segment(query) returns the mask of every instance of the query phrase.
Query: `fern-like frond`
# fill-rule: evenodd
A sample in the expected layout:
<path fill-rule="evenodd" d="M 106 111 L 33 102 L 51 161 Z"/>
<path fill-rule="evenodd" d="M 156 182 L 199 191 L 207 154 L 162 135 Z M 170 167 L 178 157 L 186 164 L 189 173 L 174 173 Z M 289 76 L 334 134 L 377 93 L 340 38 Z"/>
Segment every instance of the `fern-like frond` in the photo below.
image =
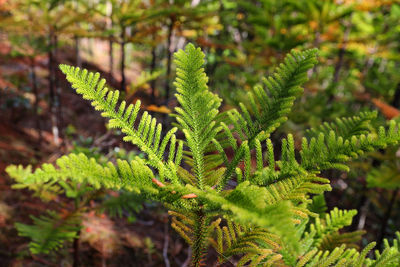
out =
<path fill-rule="evenodd" d="M 399 169 L 395 161 L 389 161 L 391 162 L 386 162 L 381 164 L 378 168 L 374 168 L 368 173 L 367 177 L 367 181 L 368 187 L 374 187 L 390 189 L 395 189 L 400 188 L 400 174 Z"/>
<path fill-rule="evenodd" d="M 43 201 L 47 202 L 53 200 L 60 194 L 63 192 L 63 188 L 60 185 L 57 180 L 42 182 L 37 181 L 34 183 L 26 183 L 26 177 L 32 174 L 32 167 L 28 166 L 25 168 L 12 166 L 8 166 L 6 169 L 9 175 L 15 182 L 12 186 L 13 189 L 23 189 L 25 188 L 30 190 L 33 192 L 33 196 L 38 197 Z"/>
<path fill-rule="evenodd" d="M 208 90 L 207 83 L 208 79 L 203 68 L 204 60 L 204 55 L 199 48 L 195 48 L 192 44 L 188 44 L 184 50 L 179 50 L 175 55 L 175 62 L 177 66 L 176 72 L 177 76 L 174 84 L 177 91 L 176 97 L 181 107 L 175 107 L 176 114 L 174 115 L 178 123 L 186 138 L 186 143 L 190 150 L 190 156 L 192 157 L 194 170 L 199 187 L 201 188 L 205 185 L 206 167 L 205 158 L 204 158 L 206 150 L 220 129 L 216 122 L 216 118 L 221 101 L 219 97 Z"/>
<path fill-rule="evenodd" d="M 331 251 L 319 251 L 315 248 L 306 254 L 299 260 L 295 266 L 298 267 L 308 266 L 313 267 L 326 267 L 353 266 L 353 264 L 357 262 L 353 261 L 358 257 L 358 252 L 354 249 L 346 249 L 345 245 L 341 245 L 343 246 L 337 247 Z"/>
<path fill-rule="evenodd" d="M 380 127 L 378 133 L 370 133 L 366 135 L 354 136 L 349 139 L 345 139 L 337 135 L 334 131 L 330 131 L 326 137 L 323 133 L 319 134 L 317 138 L 313 137 L 309 140 L 303 138 L 301 154 L 301 165 L 305 170 L 316 171 L 327 169 L 338 169 L 348 171 L 349 167 L 344 164 L 348 160 L 357 158 L 365 153 L 378 149 L 384 148 L 389 145 L 394 145 L 398 143 L 400 139 L 399 125 L 395 121 L 391 121 L 387 130 L 383 127 Z"/>
<path fill-rule="evenodd" d="M 311 225 L 310 231 L 306 233 L 300 242 L 304 244 L 308 243 L 296 258 L 283 258 L 290 265 L 301 267 L 304 266 L 349 266 L 353 267 L 372 266 L 378 266 L 382 267 L 387 266 L 391 267 L 398 266 L 400 257 L 399 245 L 400 243 L 400 234 L 397 232 L 397 240 L 394 240 L 392 247 L 387 240 L 384 241 L 385 246 L 383 252 L 375 251 L 375 260 L 367 257 L 370 250 L 377 244 L 373 243 L 368 244 L 360 253 L 354 248 L 354 242 L 358 241 L 361 233 L 360 231 L 349 233 L 339 234 L 338 229 L 351 224 L 351 218 L 355 215 L 355 211 L 341 211 L 335 208 L 330 214 L 327 214 L 324 220 L 317 220 L 316 223 Z"/>
<path fill-rule="evenodd" d="M 308 204 L 307 208 L 312 212 L 318 214 L 320 218 L 323 214 L 324 216 L 327 209 L 327 206 L 324 195 L 322 194 L 318 195 L 317 195 L 312 198 L 312 202 Z"/>
<path fill-rule="evenodd" d="M 393 245 L 390 245 L 386 238 L 384 242 L 385 245 L 384 250 L 380 253 L 377 249 L 375 252 L 375 258 L 373 259 L 367 257 L 368 253 L 372 250 L 376 243 L 373 242 L 369 244 L 360 252 L 353 248 L 349 249 L 344 245 L 337 247 L 331 251 L 318 250 L 317 248 L 312 249 L 300 256 L 297 262 L 294 266 L 299 267 L 307 266 L 314 267 L 326 266 L 333 267 L 345 266 L 352 267 L 397 267 L 400 263 L 400 253 L 399 249 L 400 239 L 400 233 L 396 232 L 397 239 L 393 240 Z"/>
<path fill-rule="evenodd" d="M 124 140 L 129 141 L 138 146 L 144 152 L 148 155 L 150 165 L 160 170 L 160 174 L 165 175 L 173 182 L 178 183 L 174 170 L 170 170 L 172 165 L 179 165 L 182 157 L 182 141 L 177 141 L 175 134 L 177 128 L 173 128 L 166 134 L 164 138 L 161 138 L 162 129 L 162 125 L 154 118 L 145 111 L 140 120 L 136 123 L 140 107 L 140 101 L 137 101 L 135 105 L 131 104 L 127 106 L 127 102 L 123 101 L 117 106 L 119 99 L 119 91 L 110 91 L 105 85 L 106 80 L 100 78 L 99 73 L 88 72 L 87 70 L 65 65 L 60 65 L 60 68 L 77 93 L 81 94 L 83 98 L 91 101 L 96 110 L 102 111 L 102 116 L 110 119 L 109 124 L 111 128 L 119 128 L 125 135 Z M 170 153 L 167 160 L 164 159 L 164 153 L 168 144 Z M 176 146 L 179 147 L 175 153 Z"/>
<path fill-rule="evenodd" d="M 296 203 L 306 203 L 310 202 L 309 197 L 310 194 L 320 194 L 326 191 L 330 191 L 331 187 L 329 184 L 329 180 L 325 178 L 322 178 L 312 174 L 300 174 L 293 174 L 293 176 L 285 178 L 284 180 L 277 181 L 266 186 L 266 188 L 274 198 L 273 202 L 283 200 L 290 200 Z"/>
<path fill-rule="evenodd" d="M 219 262 L 223 263 L 229 260 L 232 256 L 237 255 L 242 256 L 237 265 L 238 266 L 273 266 L 272 264 L 276 263 L 281 260 L 282 256 L 278 252 L 280 249 L 280 239 L 277 235 L 273 235 L 264 228 L 256 227 L 246 227 L 242 225 L 228 221 L 226 226 L 222 226 L 218 225 L 216 228 L 216 240 L 212 242 L 212 243 L 218 254 Z"/>
<path fill-rule="evenodd" d="M 193 228 L 194 230 L 196 216 L 191 212 L 186 211 L 182 212 L 174 211 L 169 211 L 168 214 L 172 216 L 172 220 L 171 225 L 189 245 L 192 245 L 193 241 L 193 234 L 194 236 Z"/>
<path fill-rule="evenodd" d="M 305 223 L 300 224 L 298 228 L 298 234 L 302 236 L 300 241 L 301 245 L 299 251 L 290 251 L 286 248 L 280 251 L 283 257 L 283 261 L 289 266 L 354 266 L 354 264 L 361 260 L 360 256 L 356 249 L 356 243 L 359 239 L 362 232 L 360 231 L 344 234 L 339 233 L 340 229 L 351 224 L 355 211 L 341 211 L 336 208 L 329 213 L 325 215 L 323 220 L 317 217 L 315 223 L 311 224 Z M 365 260 L 366 254 L 361 257 Z M 368 251 L 372 248 L 371 246 Z M 329 263 L 328 265 L 323 265 Z"/>
<path fill-rule="evenodd" d="M 263 85 L 256 85 L 248 94 L 248 103 L 240 103 L 241 113 L 233 111 L 229 114 L 235 126 L 234 131 L 238 132 L 241 136 L 246 136 L 249 141 L 256 137 L 261 141 L 268 137 L 280 124 L 287 120 L 287 115 L 291 110 L 294 101 L 303 90 L 301 86 L 309 79 L 307 73 L 317 62 L 316 56 L 317 52 L 316 48 L 299 52 L 294 50 L 284 58 L 284 62 L 277 67 L 271 75 L 263 80 Z"/>
<path fill-rule="evenodd" d="M 375 250 L 375 260 L 367 259 L 366 262 L 368 267 L 396 267 L 400 265 L 400 232 L 396 232 L 396 237 L 393 241 L 393 242 L 392 246 L 387 239 L 384 239 L 384 248 L 382 252 L 378 251 L 380 250 Z"/>
<path fill-rule="evenodd" d="M 300 52 L 293 51 L 287 56 L 282 64 L 268 78 L 264 79 L 264 87 L 260 85 L 256 86 L 248 94 L 249 104 L 240 103 L 241 113 L 234 109 L 226 112 L 227 124 L 233 125 L 232 131 L 226 126 L 222 128 L 223 134 L 220 136 L 227 136 L 229 141 L 225 143 L 231 146 L 235 152 L 235 156 L 228 165 L 219 188 L 223 188 L 230 178 L 239 162 L 245 156 L 248 149 L 253 149 L 256 145 L 255 140 L 262 141 L 266 139 L 280 124 L 287 120 L 287 116 L 291 109 L 296 98 L 303 90 L 301 86 L 308 79 L 307 72 L 310 69 L 318 62 L 316 58 L 317 52 L 316 48 Z M 232 133 L 235 132 L 239 135 L 242 145 L 238 147 Z"/>
<path fill-rule="evenodd" d="M 281 161 L 275 161 L 273 153 L 273 146 L 270 140 L 267 139 L 267 161 L 269 162 L 268 166 L 258 171 L 250 178 L 250 182 L 254 183 L 261 186 L 265 186 L 274 201 L 286 200 L 290 200 L 297 204 L 310 202 L 309 197 L 310 194 L 322 194 L 323 192 L 331 190 L 328 179 L 316 176 L 314 173 L 305 171 L 297 161 L 295 157 L 295 149 L 293 136 L 289 134 L 287 138 L 282 140 L 281 155 Z M 262 156 L 256 156 L 257 161 L 263 162 L 264 160 Z"/>
<path fill-rule="evenodd" d="M 337 233 L 339 229 L 340 229 L 351 224 L 353 218 L 357 212 L 356 210 L 341 210 L 334 208 L 324 219 L 316 218 L 315 223 L 310 225 L 310 232 L 313 236 L 314 241 L 312 246 L 319 248 L 319 245 L 323 242 L 326 237 L 327 239 L 329 235 L 333 233 Z M 313 232 L 314 232 L 315 230 L 315 236 Z"/>
<path fill-rule="evenodd" d="M 364 134 L 368 134 L 371 129 L 371 121 L 377 117 L 377 111 L 374 112 L 362 112 L 355 116 L 347 118 L 337 118 L 334 122 L 330 123 L 326 122 L 319 126 L 315 128 L 310 129 L 306 131 L 308 138 L 314 137 L 318 137 L 320 133 L 327 135 L 333 130 L 337 135 L 341 137 L 345 140 L 352 138 L 354 136 L 358 136 Z"/>
<path fill-rule="evenodd" d="M 358 244 L 360 241 L 362 237 L 366 232 L 361 230 L 358 231 L 342 233 L 336 232 L 332 232 L 328 234 L 325 234 L 325 235 L 321 242 L 319 243 L 318 248 L 322 250 L 326 250 L 331 251 L 340 246 L 344 244 L 348 248 L 352 248 L 359 249 L 359 245 Z"/>
<path fill-rule="evenodd" d="M 44 164 L 33 172 L 31 172 L 31 167 L 24 168 L 21 166 L 10 165 L 6 170 L 9 175 L 15 179 L 22 181 L 26 185 L 41 183 L 52 183 L 55 181 L 64 181 L 69 180 L 82 183 L 86 183 L 94 188 L 120 189 L 122 188 L 139 193 L 143 191 L 146 193 L 154 194 L 158 192 L 152 181 L 154 176 L 152 171 L 147 167 L 142 159 L 138 158 L 130 162 L 118 160 L 116 166 L 110 162 L 105 166 L 98 164 L 94 158 L 89 158 L 85 155 L 81 153 L 79 154 L 71 154 L 60 157 L 56 162 L 57 168 L 51 164 Z"/>
<path fill-rule="evenodd" d="M 31 216 L 34 225 L 29 225 L 20 223 L 16 223 L 15 225 L 19 235 L 30 238 L 29 248 L 32 254 L 39 254 L 43 253 L 46 254 L 63 246 L 64 242 L 71 241 L 76 237 L 80 227 L 80 217 L 75 214 L 68 214 L 68 216 L 62 216 L 54 211 L 48 211 L 47 215 L 43 215 L 37 218 L 38 217 Z"/>
<path fill-rule="evenodd" d="M 131 216 L 140 212 L 143 208 L 144 200 L 142 196 L 134 192 L 124 191 L 119 192 L 118 196 L 109 196 L 103 201 L 101 206 L 101 210 L 107 212 L 111 216 L 115 216 L 122 217 L 127 214 Z"/>

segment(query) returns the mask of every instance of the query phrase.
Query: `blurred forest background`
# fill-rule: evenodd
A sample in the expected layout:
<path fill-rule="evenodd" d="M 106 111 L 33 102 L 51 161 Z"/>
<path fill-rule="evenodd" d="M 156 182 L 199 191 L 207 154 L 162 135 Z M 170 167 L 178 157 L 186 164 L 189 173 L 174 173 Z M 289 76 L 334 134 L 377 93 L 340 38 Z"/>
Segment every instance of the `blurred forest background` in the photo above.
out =
<path fill-rule="evenodd" d="M 27 188 L 7 176 L 4 170 L 8 164 L 38 165 L 44 162 L 52 162 L 61 155 L 71 151 L 81 152 L 104 161 L 117 158 L 130 158 L 138 154 L 133 146 L 122 142 L 116 131 L 108 130 L 105 120 L 70 88 L 58 67 L 60 63 L 78 66 L 99 72 L 112 88 L 120 90 L 124 99 L 133 103 L 139 98 L 147 110 L 169 125 L 172 121 L 168 115 L 175 105 L 173 80 L 175 73 L 172 54 L 190 41 L 206 53 L 206 72 L 209 77 L 209 87 L 222 96 L 225 109 L 236 104 L 246 95 L 247 90 L 256 84 L 276 66 L 291 49 L 318 48 L 320 62 L 309 74 L 310 80 L 301 99 L 297 101 L 288 121 L 272 137 L 277 143 L 288 132 L 294 133 L 296 140 L 300 140 L 306 129 L 343 116 L 353 116 L 364 111 L 377 110 L 380 124 L 399 115 L 400 101 L 400 1 L 376 0 L 194 0 L 0 0 L 0 266 L 78 266 L 78 261 L 83 266 L 186 266 L 190 257 L 187 245 L 168 225 L 168 214 L 160 205 L 145 201 L 132 193 L 99 191 L 90 195 L 86 194 L 84 208 L 77 208 L 73 200 L 80 189 Z M 331 172 L 333 191 L 325 195 L 328 209 L 337 206 L 342 209 L 357 209 L 358 214 L 350 230 L 365 230 L 360 246 L 376 239 L 381 247 L 383 238 L 392 236 L 400 226 L 400 149 L 390 148 L 370 155 L 367 160 L 353 161 L 351 173 Z M 30 240 L 17 234 L 49 210 L 55 216 L 79 216 L 82 221 L 79 240 L 66 244 L 56 252 L 37 251 L 28 244 Z"/>

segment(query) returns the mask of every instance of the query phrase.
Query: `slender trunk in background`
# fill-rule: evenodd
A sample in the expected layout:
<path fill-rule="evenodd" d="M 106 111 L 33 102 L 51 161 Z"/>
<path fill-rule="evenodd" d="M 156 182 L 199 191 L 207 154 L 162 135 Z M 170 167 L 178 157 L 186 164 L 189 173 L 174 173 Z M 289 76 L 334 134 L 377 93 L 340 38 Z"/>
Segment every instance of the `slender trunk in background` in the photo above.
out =
<path fill-rule="evenodd" d="M 168 251 L 169 239 L 168 226 L 168 222 L 164 224 L 164 242 L 162 254 L 164 259 L 164 263 L 165 267 L 169 267 L 171 266 L 170 262 L 168 258 Z"/>
<path fill-rule="evenodd" d="M 91 60 L 94 60 L 94 55 L 95 55 L 93 51 L 94 51 L 93 46 L 94 48 L 94 38 L 89 38 L 87 39 L 88 41 L 88 53 L 90 57 Z M 88 27 L 89 31 L 93 31 L 94 30 L 91 23 L 90 25 L 89 23 Z"/>
<path fill-rule="evenodd" d="M 385 238 L 386 230 L 387 225 L 390 218 L 390 213 L 391 215 L 393 207 L 395 204 L 396 198 L 399 192 L 399 189 L 393 191 L 392 196 L 390 200 L 389 205 L 384 216 L 377 242 L 378 246 L 377 244 L 378 249 L 382 249 L 383 239 Z M 392 106 L 396 108 L 400 108 L 400 82 L 397 86 L 396 91 L 394 95 L 394 97 L 391 103 Z"/>
<path fill-rule="evenodd" d="M 80 240 L 81 230 L 78 230 L 74 239 L 73 240 L 73 267 L 79 267 L 80 265 L 80 260 L 79 256 L 80 248 Z M 78 213 L 78 211 L 81 206 L 81 201 L 79 197 L 78 197 L 74 199 L 74 209 L 73 213 Z"/>
<path fill-rule="evenodd" d="M 350 17 L 350 19 L 346 24 L 346 28 L 343 37 L 342 43 L 339 49 L 338 55 L 338 59 L 337 63 L 335 67 L 333 81 L 334 84 L 337 84 L 339 80 L 339 74 L 342 67 L 343 67 L 344 57 L 346 51 L 346 47 L 348 42 L 351 29 L 351 22 L 350 24 L 351 19 Z"/>
<path fill-rule="evenodd" d="M 75 54 L 76 66 L 81 68 L 82 66 L 81 56 L 80 51 L 80 40 L 78 36 L 76 35 L 74 36 L 75 44 Z M 75 9 L 77 13 L 79 9 L 79 7 L 78 0 L 74 0 L 73 4 Z M 77 21 L 76 25 L 79 29 L 80 26 L 80 23 L 78 22 Z"/>
<path fill-rule="evenodd" d="M 223 50 L 220 46 L 216 46 L 215 50 L 215 54 L 217 59 L 213 61 L 215 62 L 206 64 L 205 71 L 208 77 L 210 77 L 209 80 L 209 84 L 210 88 L 212 88 L 214 84 L 214 79 L 211 77 L 216 77 L 215 72 L 220 63 L 219 58 L 222 56 Z M 221 19 L 221 24 L 224 25 L 219 35 L 221 38 L 226 38 L 226 40 L 230 40 L 228 39 L 231 38 L 230 33 L 227 28 L 227 24 L 224 18 L 222 16 Z M 225 11 L 224 2 L 221 0 L 219 0 L 219 6 L 218 13 L 222 15 Z M 242 52 L 246 53 L 245 51 Z"/>
<path fill-rule="evenodd" d="M 363 186 L 358 195 L 362 196 L 358 199 L 357 207 L 356 210 L 357 210 L 357 214 L 353 217 L 352 223 L 350 227 L 350 231 L 354 231 L 358 230 L 358 226 L 360 223 L 361 211 L 365 204 L 367 200 L 366 194 L 367 188 L 365 184 L 363 184 Z"/>
<path fill-rule="evenodd" d="M 358 193 L 362 196 L 359 199 L 356 210 L 357 210 L 357 213 L 353 219 L 352 223 L 349 230 L 351 231 L 355 231 L 364 229 L 365 224 L 368 213 L 368 208 L 370 204 L 370 200 L 367 196 L 367 190 L 368 190 L 365 184 L 364 184 L 360 192 Z"/>
<path fill-rule="evenodd" d="M 169 28 L 168 29 L 167 48 L 167 68 L 165 86 L 165 98 L 168 102 L 170 91 L 170 80 L 171 72 L 172 56 L 173 52 L 172 43 L 173 25 L 174 26 L 175 19 L 172 17 L 170 20 Z"/>
<path fill-rule="evenodd" d="M 42 133 L 40 120 L 39 111 L 39 98 L 38 91 L 36 74 L 35 69 L 35 60 L 33 56 L 30 58 L 31 68 L 32 88 L 35 98 L 34 105 L 35 114 L 36 118 L 36 127 L 38 131 L 38 144 L 40 145 L 42 141 Z"/>
<path fill-rule="evenodd" d="M 349 230 L 352 231 L 360 230 L 364 229 L 365 224 L 369 209 L 368 208 L 370 204 L 370 199 L 366 196 L 368 196 L 368 190 L 367 185 L 365 179 L 362 180 L 364 181 L 358 181 L 363 185 L 362 187 L 358 194 L 359 198 L 359 199 L 356 210 L 357 210 L 357 213 L 353 219 L 352 223 Z M 372 167 L 376 167 L 375 168 L 380 166 L 381 162 L 380 160 L 374 158 L 371 163 Z"/>
<path fill-rule="evenodd" d="M 126 91 L 126 87 L 125 70 L 125 44 L 126 46 L 125 39 L 125 34 L 126 28 L 124 27 L 122 27 L 121 32 L 121 36 L 120 34 L 121 40 L 121 48 L 120 46 L 121 52 L 121 64 L 120 68 L 121 74 L 121 81 L 120 90 L 125 92 Z"/>
<path fill-rule="evenodd" d="M 113 50 L 113 43 L 112 38 L 113 38 L 111 35 L 109 42 L 109 73 L 110 81 L 112 80 L 113 76 L 113 70 L 114 66 L 113 68 L 114 63 Z"/>
<path fill-rule="evenodd" d="M 81 232 L 80 229 L 77 233 L 77 236 L 74 238 L 73 243 L 73 267 L 79 267 L 80 265 L 79 257 L 80 245 L 79 247 L 80 237 Z"/>
<path fill-rule="evenodd" d="M 376 43 L 375 46 L 371 49 L 369 49 L 369 57 L 367 54 L 367 59 L 365 63 L 364 64 L 365 67 L 364 68 L 362 71 L 362 77 L 364 80 L 369 71 L 372 66 L 374 65 L 376 56 L 374 55 L 377 53 L 378 49 L 378 45 Z M 386 21 L 382 27 L 380 27 L 384 30 L 380 33 L 385 35 L 390 28 L 389 24 Z"/>
<path fill-rule="evenodd" d="M 49 107 L 50 111 L 51 127 L 53 138 L 54 143 L 58 146 L 59 144 L 59 130 L 57 124 L 57 119 L 55 107 L 56 103 L 56 92 L 54 79 L 53 66 L 54 65 L 53 60 L 54 62 L 53 55 L 53 34 L 51 31 L 49 34 L 49 43 L 48 60 L 49 84 Z"/>
<path fill-rule="evenodd" d="M 346 50 L 347 45 L 351 29 L 351 17 L 347 22 L 343 22 L 346 26 L 341 45 L 338 52 L 338 60 L 335 66 L 333 77 L 333 79 L 330 88 L 329 86 L 328 95 L 329 93 L 328 103 L 333 103 L 333 102 L 335 98 L 335 88 L 336 88 L 339 81 L 339 77 L 340 71 L 343 66 L 344 61 L 344 57 Z"/>
<path fill-rule="evenodd" d="M 321 34 L 323 31 L 323 27 L 321 24 L 320 26 L 316 32 L 315 33 L 315 38 L 313 42 L 313 47 L 319 49 L 320 49 L 321 38 Z M 309 79 L 311 77 L 313 73 L 317 73 L 318 72 L 317 63 L 313 68 L 308 71 L 308 75 Z"/>
<path fill-rule="evenodd" d="M 156 60 L 157 54 L 156 56 L 156 51 L 157 45 L 153 46 L 151 53 L 152 56 L 150 68 L 150 72 L 151 74 L 154 73 L 156 66 Z M 154 79 L 150 82 L 151 92 L 151 99 L 152 103 L 154 103 L 156 102 L 155 93 L 156 79 Z"/>
<path fill-rule="evenodd" d="M 400 83 L 398 84 L 397 85 L 394 97 L 391 103 L 393 107 L 397 108 L 398 110 L 400 107 Z"/>
<path fill-rule="evenodd" d="M 76 36 L 74 37 L 75 41 L 75 52 L 76 66 L 81 68 L 82 66 L 82 62 L 80 52 L 80 39 Z"/>
<path fill-rule="evenodd" d="M 366 63 L 365 61 L 364 66 L 365 66 L 362 72 L 362 77 L 365 78 L 368 73 L 368 72 L 372 66 L 373 66 L 375 61 L 375 57 L 373 56 L 377 51 L 377 46 L 376 46 L 372 48 L 369 54 L 370 54 L 367 58 Z"/>
<path fill-rule="evenodd" d="M 317 48 L 319 49 L 321 41 L 321 39 L 322 25 L 315 33 L 315 38 L 313 43 L 313 47 Z"/>
<path fill-rule="evenodd" d="M 109 38 L 108 43 L 109 41 L 109 81 L 111 82 L 113 79 L 114 58 L 113 55 L 113 40 L 114 36 L 112 34 Z M 108 28 L 111 30 L 113 26 L 112 16 L 113 8 L 112 3 L 109 1 L 107 1 L 106 10 L 107 8 L 107 15 L 109 19 L 107 20 Z"/>
<path fill-rule="evenodd" d="M 55 33 L 53 36 L 53 44 L 54 52 L 53 61 L 54 65 L 53 66 L 54 84 L 56 91 L 55 101 L 56 107 L 57 116 L 57 120 L 59 132 L 59 135 L 64 141 L 63 136 L 63 125 L 62 106 L 62 102 L 61 98 L 62 94 L 61 88 L 59 84 L 59 80 L 57 77 L 57 73 L 59 72 L 58 63 L 58 37 Z"/>
<path fill-rule="evenodd" d="M 377 241 L 377 247 L 379 250 L 381 249 L 383 244 L 383 240 L 385 236 L 386 232 L 386 228 L 388 224 L 393 207 L 395 203 L 396 198 L 399 191 L 399 189 L 392 191 L 392 194 L 388 207 L 386 211 L 382 222 L 381 227 Z"/>

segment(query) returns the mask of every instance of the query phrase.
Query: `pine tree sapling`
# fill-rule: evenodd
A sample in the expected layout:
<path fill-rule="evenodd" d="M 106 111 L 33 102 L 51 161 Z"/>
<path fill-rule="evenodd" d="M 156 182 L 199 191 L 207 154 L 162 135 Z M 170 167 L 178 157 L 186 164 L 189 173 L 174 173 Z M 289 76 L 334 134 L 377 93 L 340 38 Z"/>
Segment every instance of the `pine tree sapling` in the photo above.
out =
<path fill-rule="evenodd" d="M 369 122 L 376 115 L 371 113 L 362 114 L 358 117 L 340 120 L 311 131 L 309 138 L 303 138 L 300 151 L 297 155 L 293 136 L 289 134 L 282 142 L 280 157 L 276 158 L 274 145 L 268 136 L 286 120 L 295 100 L 303 91 L 301 85 L 307 81 L 307 73 L 317 62 L 317 50 L 292 51 L 268 78 L 248 92 L 247 97 L 239 108 L 221 112 L 220 107 L 222 100 L 208 89 L 207 83 L 208 79 L 204 71 L 204 55 L 200 49 L 188 44 L 185 49 L 175 53 L 176 75 L 176 98 L 179 104 L 172 115 L 175 119 L 174 126 L 162 137 L 162 125 L 147 112 L 140 113 L 140 100 L 133 104 L 119 101 L 119 92 L 108 89 L 99 74 L 66 65 L 59 66 L 74 89 L 86 99 L 109 120 L 109 125 L 125 134 L 124 140 L 132 143 L 147 155 L 145 159 L 137 158 L 130 161 L 118 160 L 116 164 L 110 162 L 105 166 L 81 154 L 63 156 L 57 162 L 56 167 L 47 163 L 32 173 L 21 167 L 9 166 L 7 170 L 12 177 L 23 176 L 26 183 L 73 180 L 90 184 L 95 188 L 122 189 L 133 191 L 164 204 L 172 217 L 172 226 L 192 248 L 192 266 L 205 265 L 205 255 L 211 244 L 218 252 L 220 262 L 240 258 L 236 265 L 290 266 L 398 266 L 399 250 L 397 245 L 389 246 L 374 259 L 365 260 L 368 251 L 372 249 L 373 243 L 360 252 L 348 245 L 348 239 L 358 240 L 359 233 L 342 237 L 338 230 L 350 224 L 355 212 L 335 210 L 326 215 L 320 215 L 309 209 L 313 196 L 331 190 L 329 180 L 320 176 L 322 170 L 329 169 L 349 170 L 346 162 L 362 155 L 366 152 L 397 144 L 400 140 L 399 125 L 392 120 L 387 128 L 370 129 Z M 233 152 L 233 158 L 227 155 L 228 150 Z"/>

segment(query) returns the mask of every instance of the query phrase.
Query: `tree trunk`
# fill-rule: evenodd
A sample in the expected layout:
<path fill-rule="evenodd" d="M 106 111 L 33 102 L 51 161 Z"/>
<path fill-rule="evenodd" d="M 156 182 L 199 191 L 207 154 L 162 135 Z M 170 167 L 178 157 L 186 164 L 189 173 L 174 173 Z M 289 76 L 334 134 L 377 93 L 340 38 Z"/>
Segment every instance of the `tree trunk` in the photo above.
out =
<path fill-rule="evenodd" d="M 61 100 L 62 92 L 61 87 L 60 87 L 57 73 L 59 72 L 58 63 L 58 36 L 55 34 L 53 34 L 53 50 L 54 48 L 53 65 L 54 85 L 56 90 L 55 101 L 56 106 L 57 120 L 59 132 L 59 135 L 64 141 L 63 136 L 63 123 L 62 102 L 62 98 Z M 64 145 L 63 141 L 61 145 Z"/>
<path fill-rule="evenodd" d="M 150 68 L 150 73 L 153 74 L 155 70 L 156 66 L 156 59 L 157 55 L 156 54 L 156 50 L 157 46 L 154 46 L 152 49 L 151 54 L 152 56 Z M 152 103 L 156 103 L 155 93 L 156 79 L 153 79 L 150 84 L 151 88 L 151 99 Z"/>
<path fill-rule="evenodd" d="M 76 35 L 74 36 L 75 44 L 75 52 L 76 66 L 78 67 L 82 67 L 82 63 L 80 51 L 80 40 L 78 36 Z M 75 9 L 78 10 L 79 6 L 78 0 L 74 0 L 73 4 Z M 80 24 L 78 21 L 76 24 L 76 25 L 79 29 Z"/>
<path fill-rule="evenodd" d="M 113 71 L 114 65 L 113 48 L 113 43 L 112 38 L 113 38 L 111 35 L 109 42 L 109 72 L 110 82 L 113 78 Z"/>
<path fill-rule="evenodd" d="M 126 87 L 125 70 L 125 44 L 126 46 L 125 39 L 125 34 L 126 28 L 124 27 L 122 27 L 121 36 L 120 34 L 121 40 L 121 64 L 120 68 L 121 74 L 121 79 L 120 90 L 125 92 L 126 91 Z"/>
<path fill-rule="evenodd" d="M 173 17 L 171 17 L 169 26 L 168 30 L 167 47 L 167 69 L 165 85 L 165 98 L 168 102 L 170 91 L 170 80 L 171 72 L 172 56 L 173 52 L 172 45 L 172 40 L 173 28 L 175 20 Z"/>
<path fill-rule="evenodd" d="M 348 21 L 346 27 L 343 37 L 342 43 L 339 49 L 338 54 L 338 59 L 337 63 L 335 67 L 333 81 L 334 85 L 335 83 L 336 85 L 339 80 L 339 75 L 340 71 L 343 66 L 344 57 L 346 50 L 346 48 L 350 33 L 351 29 L 351 25 L 350 21 Z"/>
<path fill-rule="evenodd" d="M 57 119 L 55 107 L 56 107 L 56 93 L 53 68 L 54 63 L 53 52 L 53 34 L 51 31 L 49 34 L 49 43 L 48 60 L 49 84 L 49 104 L 51 123 L 51 128 L 53 136 L 53 141 L 58 147 L 59 143 L 59 131 L 57 123 Z"/>
<path fill-rule="evenodd" d="M 399 83 L 396 88 L 395 94 L 391 104 L 392 104 L 392 106 L 396 108 L 400 108 L 400 83 Z"/>
<path fill-rule="evenodd" d="M 79 230 L 77 233 L 77 235 L 75 239 L 74 237 L 73 244 L 73 267 L 79 267 L 80 265 L 79 254 L 80 248 L 79 244 L 80 234 L 81 231 Z"/>
<path fill-rule="evenodd" d="M 109 47 L 109 81 L 111 82 L 113 79 L 114 59 L 113 52 L 113 40 L 114 36 L 112 35 L 110 36 L 109 37 L 108 43 Z M 107 23 L 109 29 L 112 30 L 113 26 L 112 13 L 113 15 L 113 7 L 112 2 L 108 1 L 107 0 L 106 10 L 108 18 Z"/>
<path fill-rule="evenodd" d="M 315 38 L 313 42 L 313 47 L 318 49 L 320 48 L 321 40 L 321 34 L 323 31 L 323 27 L 321 24 L 318 29 L 315 33 Z M 317 73 L 318 71 L 318 64 L 315 64 L 313 68 L 308 71 L 308 77 L 311 77 L 313 73 Z"/>
<path fill-rule="evenodd" d="M 75 52 L 76 66 L 78 67 L 82 67 L 82 62 L 80 52 L 80 39 L 76 36 L 74 37 L 75 41 Z"/>
<path fill-rule="evenodd" d="M 109 75 L 110 83 L 113 79 L 114 61 L 114 57 L 113 46 L 114 40 L 113 42 L 114 37 L 115 36 L 111 35 L 108 40 L 108 53 L 109 51 L 108 65 L 110 69 Z M 112 2 L 108 1 L 106 6 L 108 19 L 107 21 L 107 25 L 109 30 L 112 30 L 113 24 L 112 15 L 113 11 L 113 7 Z"/>
<path fill-rule="evenodd" d="M 350 33 L 351 29 L 351 17 L 350 20 L 346 23 L 346 28 L 343 37 L 342 43 L 339 49 L 338 54 L 338 60 L 335 66 L 332 83 L 329 87 L 328 94 L 329 96 L 328 100 L 328 104 L 332 104 L 335 98 L 335 90 L 339 81 L 339 77 L 340 71 L 343 66 L 344 61 L 344 57 L 346 50 L 346 48 Z"/>
<path fill-rule="evenodd" d="M 36 127 L 38 131 L 38 144 L 40 145 L 42 141 L 42 133 L 40 120 L 39 111 L 39 98 L 38 91 L 36 74 L 35 69 L 35 59 L 33 55 L 30 59 L 31 61 L 31 70 L 32 86 L 32 90 L 34 94 L 35 98 L 34 107 L 36 119 Z"/>
<path fill-rule="evenodd" d="M 377 241 L 377 248 L 380 249 L 382 248 L 383 240 L 385 236 L 386 232 L 386 228 L 388 224 L 393 207 L 395 203 L 396 198 L 399 191 L 399 189 L 397 189 L 393 191 L 392 194 L 388 207 L 386 211 L 382 222 L 381 227 Z"/>
<path fill-rule="evenodd" d="M 374 65 L 375 59 L 372 55 L 376 53 L 377 49 L 377 46 L 374 46 L 371 50 L 370 54 L 367 58 L 366 62 L 364 64 L 365 67 L 364 68 L 362 71 L 362 77 L 365 78 L 368 73 L 368 72 L 373 65 Z"/>

